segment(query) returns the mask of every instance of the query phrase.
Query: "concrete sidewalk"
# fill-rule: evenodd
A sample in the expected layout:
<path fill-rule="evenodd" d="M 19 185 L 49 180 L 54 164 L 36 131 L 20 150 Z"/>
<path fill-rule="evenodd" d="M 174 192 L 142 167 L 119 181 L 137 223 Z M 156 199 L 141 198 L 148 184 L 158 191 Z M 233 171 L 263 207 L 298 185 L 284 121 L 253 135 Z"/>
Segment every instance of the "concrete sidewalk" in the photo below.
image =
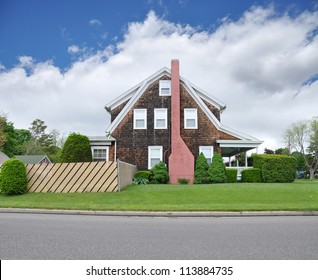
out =
<path fill-rule="evenodd" d="M 71 215 L 86 215 L 109 216 L 123 216 L 156 217 L 238 217 L 261 216 L 318 216 L 318 211 L 236 211 L 238 212 L 230 211 L 204 211 L 200 212 L 196 211 L 190 212 L 192 211 L 151 211 L 147 212 L 143 211 L 99 211 L 77 210 L 60 210 L 40 209 L 18 208 L 0 208 L 0 213 L 16 213 L 39 214 L 48 214 Z"/>

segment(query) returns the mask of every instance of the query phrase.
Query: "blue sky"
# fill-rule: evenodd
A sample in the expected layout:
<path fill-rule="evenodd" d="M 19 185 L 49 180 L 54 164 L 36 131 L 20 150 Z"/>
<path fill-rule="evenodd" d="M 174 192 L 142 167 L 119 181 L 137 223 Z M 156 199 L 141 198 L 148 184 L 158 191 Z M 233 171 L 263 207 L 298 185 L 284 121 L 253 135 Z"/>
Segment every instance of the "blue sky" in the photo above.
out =
<path fill-rule="evenodd" d="M 103 106 L 163 67 L 170 67 L 170 60 L 176 58 L 180 59 L 180 71 L 182 76 L 226 104 L 227 108 L 222 115 L 222 122 L 226 125 L 265 141 L 264 147 L 274 149 L 283 146 L 282 133 L 291 123 L 304 119 L 310 119 L 318 114 L 318 0 L 245 1 L 231 0 L 216 1 L 208 0 L 139 0 L 132 1 L 69 0 L 0 0 L 0 113 L 7 115 L 17 128 L 28 128 L 34 119 L 39 118 L 45 121 L 49 129 L 56 129 L 66 135 L 71 132 L 78 132 L 88 135 L 103 135 L 109 124 L 109 117 Z"/>
<path fill-rule="evenodd" d="M 57 65 L 62 68 L 68 67 L 76 58 L 67 51 L 71 44 L 89 49 L 93 52 L 104 48 L 122 39 L 129 22 L 143 21 L 150 10 L 155 11 L 158 16 L 175 23 L 188 24 L 203 30 L 212 30 L 218 25 L 220 20 L 225 17 L 236 20 L 248 9 L 253 5 L 268 5 L 273 2 L 278 11 L 284 12 L 288 10 L 296 13 L 305 9 L 312 9 L 317 1 L 307 0 L 286 0 L 276 1 L 226 0 L 222 1 L 204 0 L 92 0 L 0 0 L 0 63 L 9 68 L 17 64 L 17 57 L 26 55 L 31 56 L 38 61 L 44 61 L 51 59 Z"/>

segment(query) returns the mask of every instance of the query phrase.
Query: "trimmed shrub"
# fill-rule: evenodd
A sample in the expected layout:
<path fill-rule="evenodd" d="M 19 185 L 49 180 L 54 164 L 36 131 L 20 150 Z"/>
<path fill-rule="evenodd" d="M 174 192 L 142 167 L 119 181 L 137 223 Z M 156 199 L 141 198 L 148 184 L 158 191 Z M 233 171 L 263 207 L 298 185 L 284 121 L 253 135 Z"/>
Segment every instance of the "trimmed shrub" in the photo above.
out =
<path fill-rule="evenodd" d="M 248 168 L 250 169 L 246 169 L 242 171 L 241 172 L 241 182 L 257 183 L 262 182 L 261 174 L 261 170 L 258 168 Z"/>
<path fill-rule="evenodd" d="M 134 177 L 136 178 L 140 178 L 144 179 L 149 180 L 149 179 L 151 175 L 151 171 L 145 170 L 147 171 L 137 171 Z"/>
<path fill-rule="evenodd" d="M 92 161 L 92 156 L 90 144 L 88 137 L 77 133 L 71 133 L 68 137 L 62 149 L 60 158 L 61 162 L 65 163 L 72 162 L 88 162 Z"/>
<path fill-rule="evenodd" d="M 147 185 L 149 182 L 149 180 L 144 178 L 138 177 L 134 177 L 133 182 L 134 184 L 139 185 Z"/>
<path fill-rule="evenodd" d="M 183 185 L 188 184 L 190 180 L 186 178 L 179 178 L 178 181 L 179 184 Z"/>
<path fill-rule="evenodd" d="M 296 161 L 294 157 L 290 156 L 279 155 L 271 154 L 265 154 L 261 155 L 253 155 L 253 168 L 259 168 L 261 172 L 262 181 L 270 183 L 280 183 L 293 182 L 296 177 Z"/>
<path fill-rule="evenodd" d="M 6 195 L 19 195 L 27 192 L 28 181 L 27 177 L 25 164 L 20 160 L 18 159 L 12 158 L 14 159 L 10 159 L 3 163 L 0 174 L 0 192 Z"/>
<path fill-rule="evenodd" d="M 154 166 L 151 170 L 150 183 L 157 184 L 164 184 L 168 183 L 170 179 L 167 169 L 166 165 L 161 161 L 159 163 Z"/>
<path fill-rule="evenodd" d="M 237 182 L 237 178 L 238 170 L 235 168 L 226 168 L 226 172 L 227 180 L 228 183 L 235 183 Z"/>
<path fill-rule="evenodd" d="M 219 154 L 215 152 L 213 157 L 211 165 L 209 166 L 208 173 L 211 183 L 226 183 L 227 181 L 226 170 L 225 165 L 222 158 Z"/>
<path fill-rule="evenodd" d="M 210 181 L 208 174 L 208 170 L 209 166 L 207 162 L 207 160 L 203 153 L 200 153 L 196 160 L 194 176 L 194 184 L 202 184 L 209 183 Z"/>

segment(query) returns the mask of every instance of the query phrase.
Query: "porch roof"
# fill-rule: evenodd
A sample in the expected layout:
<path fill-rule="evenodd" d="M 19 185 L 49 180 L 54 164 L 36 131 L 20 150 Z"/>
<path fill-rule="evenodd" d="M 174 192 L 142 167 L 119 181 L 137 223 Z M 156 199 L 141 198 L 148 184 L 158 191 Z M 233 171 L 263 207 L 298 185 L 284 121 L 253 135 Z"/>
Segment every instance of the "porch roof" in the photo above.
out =
<path fill-rule="evenodd" d="M 218 143 L 222 151 L 222 156 L 225 157 L 230 157 L 235 155 L 239 153 L 245 152 L 256 148 L 261 144 L 263 143 L 263 141 L 257 140 L 258 141 L 248 140 L 219 140 L 215 141 Z"/>

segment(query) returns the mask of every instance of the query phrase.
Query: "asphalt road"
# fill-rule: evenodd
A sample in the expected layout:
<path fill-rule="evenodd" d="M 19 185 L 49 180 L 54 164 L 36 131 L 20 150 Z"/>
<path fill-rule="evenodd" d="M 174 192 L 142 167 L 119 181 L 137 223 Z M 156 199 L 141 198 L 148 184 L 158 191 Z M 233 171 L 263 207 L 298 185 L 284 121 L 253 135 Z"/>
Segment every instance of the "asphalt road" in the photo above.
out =
<path fill-rule="evenodd" d="M 0 259 L 76 259 L 115 259 L 209 259 L 222 260 L 241 259 L 247 260 L 256 259 L 318 259 L 318 217 L 236 217 L 210 218 L 144 217 L 123 217 L 38 214 L 0 213 Z"/>

